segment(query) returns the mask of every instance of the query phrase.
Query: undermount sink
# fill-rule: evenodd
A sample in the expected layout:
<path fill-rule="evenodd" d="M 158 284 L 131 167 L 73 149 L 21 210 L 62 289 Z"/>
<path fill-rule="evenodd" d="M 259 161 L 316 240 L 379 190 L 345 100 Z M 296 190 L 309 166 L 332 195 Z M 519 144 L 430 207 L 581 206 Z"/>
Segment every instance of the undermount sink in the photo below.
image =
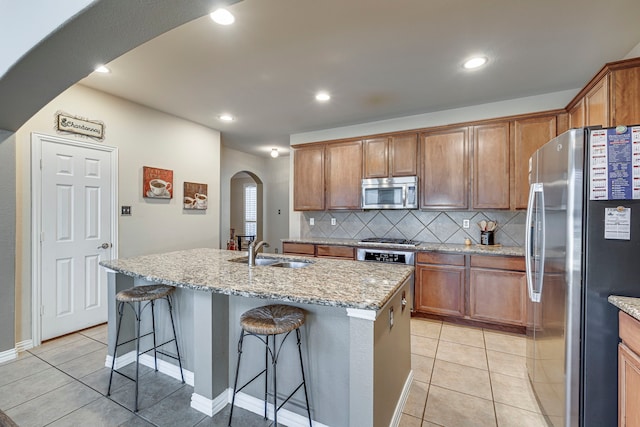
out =
<path fill-rule="evenodd" d="M 260 257 L 256 257 L 254 261 L 256 266 L 268 266 L 284 268 L 302 268 L 307 266 L 313 263 L 313 261 L 301 260 L 291 260 L 280 258 L 266 257 L 262 256 Z M 228 261 L 238 263 L 248 264 L 248 257 L 244 257 L 234 258 Z"/>

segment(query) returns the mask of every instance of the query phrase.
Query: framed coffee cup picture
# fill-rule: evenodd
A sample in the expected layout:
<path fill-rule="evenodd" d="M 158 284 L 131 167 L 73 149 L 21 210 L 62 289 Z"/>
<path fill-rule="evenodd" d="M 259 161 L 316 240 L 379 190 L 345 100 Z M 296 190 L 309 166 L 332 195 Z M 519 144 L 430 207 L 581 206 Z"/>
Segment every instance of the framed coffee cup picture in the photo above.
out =
<path fill-rule="evenodd" d="M 207 184 L 188 182 L 184 182 L 184 209 L 191 209 L 206 210 L 208 206 Z"/>
<path fill-rule="evenodd" d="M 143 197 L 149 198 L 170 199 L 173 197 L 173 171 L 164 169 L 144 166 L 143 169 Z"/>

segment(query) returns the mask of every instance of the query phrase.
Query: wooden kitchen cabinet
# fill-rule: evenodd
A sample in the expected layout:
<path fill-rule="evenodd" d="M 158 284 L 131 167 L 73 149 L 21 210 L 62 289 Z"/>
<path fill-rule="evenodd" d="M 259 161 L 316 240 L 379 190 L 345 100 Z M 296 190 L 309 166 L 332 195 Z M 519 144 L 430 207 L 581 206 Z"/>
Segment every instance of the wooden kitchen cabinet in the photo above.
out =
<path fill-rule="evenodd" d="M 472 185 L 473 209 L 510 209 L 510 127 L 509 122 L 473 126 L 473 162 Z"/>
<path fill-rule="evenodd" d="M 308 243 L 282 242 L 282 253 L 285 254 L 304 255 L 311 256 L 315 256 L 315 245 Z"/>
<path fill-rule="evenodd" d="M 622 311 L 619 311 L 619 334 L 622 342 L 618 345 L 618 425 L 625 427 L 633 427 L 640 426 L 640 404 L 639 406 L 640 396 L 640 322 Z"/>
<path fill-rule="evenodd" d="M 526 311 L 527 294 L 524 259 L 520 257 L 510 257 L 475 255 L 471 255 L 469 282 L 469 316 L 473 319 L 502 324 L 524 326 L 527 320 Z"/>
<path fill-rule="evenodd" d="M 469 127 L 462 127 L 432 132 L 426 132 L 421 135 L 420 151 L 421 155 L 421 170 L 420 174 L 421 196 L 421 209 L 467 209 L 469 205 L 468 195 L 469 183 Z"/>
<path fill-rule="evenodd" d="M 314 145 L 307 147 L 294 148 L 294 171 L 293 175 L 294 183 L 294 210 L 299 211 L 325 210 L 325 146 L 323 145 Z"/>
<path fill-rule="evenodd" d="M 556 136 L 557 123 L 555 114 L 546 116 L 518 119 L 513 121 L 513 165 L 512 206 L 513 209 L 527 209 L 529 189 L 529 159 L 534 152 Z"/>
<path fill-rule="evenodd" d="M 605 126 L 609 126 L 609 76 L 605 74 L 585 96 L 585 126 L 594 126 L 598 125 Z"/>
<path fill-rule="evenodd" d="M 341 143 L 327 144 L 325 153 L 326 159 L 326 169 L 325 173 L 326 181 L 326 209 L 361 209 L 361 188 L 362 166 L 363 158 L 361 141 L 349 141 Z"/>
<path fill-rule="evenodd" d="M 610 76 L 611 78 L 610 86 L 612 95 L 611 118 L 611 126 L 624 125 L 640 124 L 640 64 L 634 67 L 621 69 L 613 71 Z"/>
<path fill-rule="evenodd" d="M 405 176 L 413 176 L 417 175 L 417 156 L 418 138 L 417 133 L 403 134 L 379 137 L 363 140 L 364 168 L 363 178 L 381 178 Z"/>
<path fill-rule="evenodd" d="M 355 247 L 346 246 L 330 245 L 316 245 L 316 256 L 320 257 L 338 259 L 346 259 L 355 260 Z"/>
<path fill-rule="evenodd" d="M 419 312 L 438 315 L 461 317 L 465 315 L 465 255 L 444 254 L 429 252 L 418 252 L 416 258 L 415 283 L 415 296 L 414 309 Z"/>
<path fill-rule="evenodd" d="M 586 120 L 585 105 L 585 101 L 582 97 L 577 103 L 568 109 L 569 124 L 569 128 L 577 128 L 585 126 Z"/>

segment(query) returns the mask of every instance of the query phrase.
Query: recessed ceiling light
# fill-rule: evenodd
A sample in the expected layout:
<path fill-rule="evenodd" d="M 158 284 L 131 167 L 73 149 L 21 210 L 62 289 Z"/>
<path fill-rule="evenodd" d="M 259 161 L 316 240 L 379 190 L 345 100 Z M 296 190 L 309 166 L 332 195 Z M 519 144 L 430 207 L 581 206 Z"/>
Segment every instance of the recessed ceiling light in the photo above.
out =
<path fill-rule="evenodd" d="M 479 57 L 473 57 L 464 62 L 463 67 L 466 69 L 475 69 L 480 67 L 486 64 L 488 60 L 487 57 L 481 56 L 477 56 Z"/>
<path fill-rule="evenodd" d="M 316 94 L 315 99 L 320 102 L 325 102 L 330 100 L 331 98 L 330 94 L 326 92 L 322 91 Z"/>
<path fill-rule="evenodd" d="M 218 24 L 223 25 L 232 25 L 235 21 L 235 17 L 227 10 L 222 8 L 216 10 L 210 14 L 211 19 Z"/>
<path fill-rule="evenodd" d="M 95 72 L 100 73 L 109 73 L 112 71 L 104 65 L 98 65 L 94 70 Z"/>
<path fill-rule="evenodd" d="M 219 114 L 218 118 L 223 121 L 228 122 L 234 121 L 234 117 L 230 114 L 226 113 L 224 113 L 220 115 Z"/>

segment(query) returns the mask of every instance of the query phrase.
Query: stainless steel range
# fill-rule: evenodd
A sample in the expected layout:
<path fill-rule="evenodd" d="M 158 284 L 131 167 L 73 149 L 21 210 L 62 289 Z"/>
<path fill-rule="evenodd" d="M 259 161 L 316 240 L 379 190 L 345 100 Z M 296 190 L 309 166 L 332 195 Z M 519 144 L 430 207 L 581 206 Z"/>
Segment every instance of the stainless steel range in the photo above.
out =
<path fill-rule="evenodd" d="M 398 263 L 414 265 L 414 250 L 404 250 L 395 248 L 365 247 L 359 247 L 357 250 L 356 259 L 360 261 L 386 262 L 389 263 Z M 358 244 L 365 246 L 377 246 L 387 244 L 398 246 L 403 246 L 409 248 L 414 248 L 420 243 L 415 241 L 403 239 L 383 238 L 375 238 L 370 238 L 362 239 Z"/>

